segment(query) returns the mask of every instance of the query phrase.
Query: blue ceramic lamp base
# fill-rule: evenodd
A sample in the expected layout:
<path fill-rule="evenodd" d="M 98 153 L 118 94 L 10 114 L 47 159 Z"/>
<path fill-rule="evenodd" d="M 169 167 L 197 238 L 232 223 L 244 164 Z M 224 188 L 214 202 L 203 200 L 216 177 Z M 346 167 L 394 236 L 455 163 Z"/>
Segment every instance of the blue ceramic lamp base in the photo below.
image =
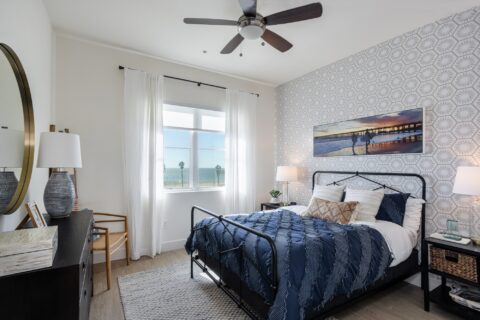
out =
<path fill-rule="evenodd" d="M 16 191 L 18 185 L 18 181 L 16 177 L 14 172 L 8 171 L 2 171 L 0 174 L 0 214 L 4 213 L 5 210 L 9 205 Z"/>
<path fill-rule="evenodd" d="M 52 219 L 69 217 L 73 208 L 75 192 L 74 185 L 68 173 L 64 171 L 62 172 L 53 172 L 50 177 L 46 186 L 44 194 L 44 204 L 47 212 Z"/>

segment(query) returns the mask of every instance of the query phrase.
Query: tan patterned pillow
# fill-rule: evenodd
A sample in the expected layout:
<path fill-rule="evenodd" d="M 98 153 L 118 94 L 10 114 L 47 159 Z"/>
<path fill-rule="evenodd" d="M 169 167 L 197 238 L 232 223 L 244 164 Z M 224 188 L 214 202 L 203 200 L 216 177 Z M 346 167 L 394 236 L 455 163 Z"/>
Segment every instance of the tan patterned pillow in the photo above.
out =
<path fill-rule="evenodd" d="M 358 203 L 359 202 L 354 201 L 348 202 L 334 202 L 325 200 L 318 198 L 312 197 L 309 205 L 304 215 L 313 217 L 318 218 L 332 222 L 341 224 L 345 224 L 349 223 L 349 222 Z"/>

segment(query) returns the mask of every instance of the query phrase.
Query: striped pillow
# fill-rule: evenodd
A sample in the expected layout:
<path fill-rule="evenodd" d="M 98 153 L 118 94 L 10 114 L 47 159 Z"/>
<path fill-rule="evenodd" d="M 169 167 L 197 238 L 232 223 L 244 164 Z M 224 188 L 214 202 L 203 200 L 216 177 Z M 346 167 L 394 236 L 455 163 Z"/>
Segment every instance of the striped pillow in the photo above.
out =
<path fill-rule="evenodd" d="M 424 199 L 409 198 L 406 203 L 405 214 L 403 222 L 403 227 L 411 231 L 415 234 L 417 234 L 419 227 L 421 223 L 421 218 L 423 206 L 425 203 Z"/>
<path fill-rule="evenodd" d="M 344 192 L 345 186 L 331 186 L 315 185 L 312 197 L 319 198 L 325 200 L 337 202 L 341 201 Z"/>
<path fill-rule="evenodd" d="M 317 218 L 332 222 L 341 224 L 345 224 L 349 223 L 356 206 L 357 206 L 358 202 L 337 202 L 329 201 L 318 198 L 312 197 L 309 205 L 305 213 L 306 216 Z"/>
<path fill-rule="evenodd" d="M 353 214 L 353 220 L 358 221 L 365 221 L 374 222 L 377 220 L 375 218 L 379 210 L 382 201 L 384 196 L 384 191 L 382 190 L 377 191 L 365 190 L 360 190 L 348 188 L 346 190 L 345 202 L 354 201 L 359 202 Z"/>

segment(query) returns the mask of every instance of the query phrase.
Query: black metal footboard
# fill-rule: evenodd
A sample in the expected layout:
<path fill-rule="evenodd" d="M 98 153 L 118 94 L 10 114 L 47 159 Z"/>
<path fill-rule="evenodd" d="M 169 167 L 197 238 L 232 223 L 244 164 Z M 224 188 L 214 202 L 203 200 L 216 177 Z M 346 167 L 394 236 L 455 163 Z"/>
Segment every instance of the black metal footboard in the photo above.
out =
<path fill-rule="evenodd" d="M 229 224 L 255 235 L 266 240 L 271 248 L 271 276 L 268 280 L 274 298 L 278 289 L 277 268 L 277 252 L 275 244 L 271 237 L 257 230 L 250 228 L 210 211 L 194 205 L 191 210 L 191 232 L 211 226 L 213 224 L 221 223 L 230 234 L 230 232 L 226 226 Z M 218 258 L 214 260 L 219 264 L 215 268 L 217 273 L 218 279 L 213 274 L 207 267 L 207 262 L 204 260 L 202 265 L 201 258 L 192 251 L 190 258 L 190 274 L 191 278 L 193 278 L 193 269 L 195 264 L 212 279 L 217 286 L 224 291 L 251 319 L 258 319 L 258 315 L 245 304 L 245 300 L 242 293 L 242 282 L 237 283 L 237 290 L 235 290 L 237 294 L 232 293 L 222 276 L 222 255 L 233 252 L 239 252 L 241 261 L 243 261 L 243 252 L 244 242 L 236 244 L 234 242 L 234 247 L 224 250 L 217 250 Z M 194 216 L 196 211 L 202 212 L 215 218 L 215 221 L 209 224 L 196 229 Z M 243 263 L 241 263 L 239 267 L 243 267 Z M 257 268 L 255 264 L 252 264 L 253 267 Z M 249 292 L 248 288 L 245 288 L 247 292 Z"/>

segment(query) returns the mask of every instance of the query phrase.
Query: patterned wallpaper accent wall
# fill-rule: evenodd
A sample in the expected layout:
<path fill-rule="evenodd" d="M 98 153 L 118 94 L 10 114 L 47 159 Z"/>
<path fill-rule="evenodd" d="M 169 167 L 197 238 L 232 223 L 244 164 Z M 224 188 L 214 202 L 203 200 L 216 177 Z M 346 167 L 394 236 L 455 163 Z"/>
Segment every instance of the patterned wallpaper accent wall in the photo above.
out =
<path fill-rule="evenodd" d="M 421 173 L 428 181 L 427 234 L 446 227 L 446 220 L 451 217 L 458 219 L 464 232 L 471 217 L 471 197 L 452 195 L 452 187 L 457 165 L 480 165 L 480 6 L 462 13 L 451 16 L 395 38 L 322 68 L 282 85 L 277 88 L 276 160 L 278 165 L 286 164 L 297 165 L 304 170 L 300 181 L 290 185 L 290 199 L 306 205 L 311 197 L 311 176 L 314 170 L 341 170 Z M 426 150 L 424 154 L 351 156 L 326 158 L 313 158 L 313 126 L 414 108 L 425 107 Z M 404 191 L 418 191 L 418 184 L 393 180 L 393 184 L 401 185 Z M 480 229 L 480 217 L 474 217 L 476 227 Z"/>

